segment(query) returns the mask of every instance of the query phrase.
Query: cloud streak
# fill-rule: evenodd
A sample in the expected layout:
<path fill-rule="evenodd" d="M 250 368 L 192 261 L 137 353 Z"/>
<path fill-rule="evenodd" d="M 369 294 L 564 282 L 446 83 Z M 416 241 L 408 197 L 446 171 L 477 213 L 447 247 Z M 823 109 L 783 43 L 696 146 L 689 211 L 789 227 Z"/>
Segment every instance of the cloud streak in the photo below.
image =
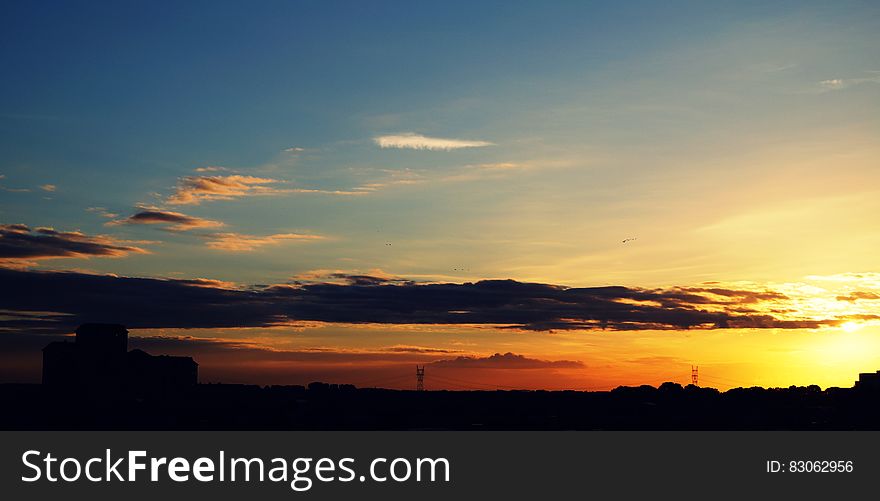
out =
<path fill-rule="evenodd" d="M 205 201 L 230 200 L 244 197 L 292 194 L 360 195 L 365 193 L 358 191 L 330 190 L 303 188 L 285 188 L 281 187 L 286 181 L 276 179 L 242 175 L 233 175 L 223 176 L 217 175 L 203 176 L 186 176 L 180 179 L 172 194 L 165 200 L 170 205 L 197 205 Z"/>
<path fill-rule="evenodd" d="M 529 358 L 522 355 L 514 354 L 509 352 L 504 354 L 496 353 L 490 356 L 486 357 L 460 356 L 454 359 L 445 359 L 434 362 L 430 365 L 445 368 L 478 369 L 537 369 L 560 368 L 583 368 L 584 364 L 579 361 L 562 360 L 556 361 L 552 361 Z"/>
<path fill-rule="evenodd" d="M 326 239 L 320 235 L 296 233 L 282 233 L 262 236 L 241 234 L 237 233 L 214 233 L 209 236 L 209 240 L 206 245 L 212 249 L 230 252 L 250 252 L 266 246 L 276 245 L 286 241 L 305 242 L 311 242 Z"/>
<path fill-rule="evenodd" d="M 494 145 L 494 143 L 478 140 L 470 140 L 443 138 L 429 137 L 411 132 L 392 135 L 386 135 L 374 137 L 373 140 L 379 147 L 386 148 L 407 149 L 437 151 L 448 151 L 466 148 L 470 148 L 490 146 Z"/>
<path fill-rule="evenodd" d="M 187 176 L 180 179 L 173 193 L 168 197 L 167 202 L 171 204 L 182 205 L 197 205 L 204 201 L 219 200 L 230 200 L 241 197 L 250 196 L 270 195 L 278 193 L 278 189 L 272 186 L 282 182 L 276 179 L 239 175 L 229 175 L 227 176 Z"/>
<path fill-rule="evenodd" d="M 876 71 L 867 71 L 872 76 L 856 78 L 837 78 L 827 79 L 819 82 L 820 87 L 825 90 L 842 90 L 850 87 L 867 83 L 880 83 L 880 72 Z"/>
<path fill-rule="evenodd" d="M 90 236 L 80 232 L 62 232 L 51 228 L 39 227 L 34 229 L 22 224 L 0 224 L 0 266 L 20 267 L 33 265 L 35 261 L 55 258 L 122 257 L 132 254 L 145 254 L 146 250 L 108 236 Z"/>
<path fill-rule="evenodd" d="M 105 218 L 112 219 L 118 217 L 118 214 L 111 212 L 105 207 L 89 207 L 85 209 L 88 212 L 100 215 L 100 216 Z"/>

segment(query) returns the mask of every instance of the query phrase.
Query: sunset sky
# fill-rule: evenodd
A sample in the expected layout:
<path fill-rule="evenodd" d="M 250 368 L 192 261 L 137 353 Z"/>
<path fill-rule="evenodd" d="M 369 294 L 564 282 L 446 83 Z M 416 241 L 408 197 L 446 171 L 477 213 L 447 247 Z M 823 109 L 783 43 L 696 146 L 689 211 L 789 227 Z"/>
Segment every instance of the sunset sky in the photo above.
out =
<path fill-rule="evenodd" d="M 412 389 L 416 364 L 426 364 L 427 389 L 561 388 L 586 389 L 690 380 L 691 365 L 698 365 L 703 386 L 851 386 L 859 373 L 880 370 L 880 9 L 876 2 L 318 2 L 213 2 L 158 6 L 152 2 L 4 2 L 0 14 L 0 382 L 39 382 L 41 347 L 85 321 L 125 323 L 131 331 L 131 345 L 156 354 L 192 355 L 200 364 L 200 380 L 292 385 L 316 381 Z"/>

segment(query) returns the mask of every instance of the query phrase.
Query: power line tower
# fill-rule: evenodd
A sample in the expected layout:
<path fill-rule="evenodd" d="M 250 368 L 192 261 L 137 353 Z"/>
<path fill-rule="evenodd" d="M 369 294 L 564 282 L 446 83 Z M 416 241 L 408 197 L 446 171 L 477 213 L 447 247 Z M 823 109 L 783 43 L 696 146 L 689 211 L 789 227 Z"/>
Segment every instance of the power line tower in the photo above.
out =
<path fill-rule="evenodd" d="M 424 384 L 425 366 L 419 367 L 417 364 L 416 371 L 416 379 L 417 377 L 416 391 L 425 391 Z"/>
<path fill-rule="evenodd" d="M 698 386 L 698 366 L 693 366 L 692 364 L 691 373 L 691 377 L 692 383 L 694 386 Z"/>

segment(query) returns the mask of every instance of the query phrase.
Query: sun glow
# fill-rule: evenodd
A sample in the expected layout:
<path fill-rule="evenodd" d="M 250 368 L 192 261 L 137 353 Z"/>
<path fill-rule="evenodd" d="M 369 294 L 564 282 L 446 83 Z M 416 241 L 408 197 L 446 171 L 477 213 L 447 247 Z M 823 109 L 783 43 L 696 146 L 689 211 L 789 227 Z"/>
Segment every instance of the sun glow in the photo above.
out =
<path fill-rule="evenodd" d="M 862 328 L 862 324 L 857 322 L 848 321 L 841 324 L 840 327 L 844 331 L 849 333 L 854 332 Z"/>

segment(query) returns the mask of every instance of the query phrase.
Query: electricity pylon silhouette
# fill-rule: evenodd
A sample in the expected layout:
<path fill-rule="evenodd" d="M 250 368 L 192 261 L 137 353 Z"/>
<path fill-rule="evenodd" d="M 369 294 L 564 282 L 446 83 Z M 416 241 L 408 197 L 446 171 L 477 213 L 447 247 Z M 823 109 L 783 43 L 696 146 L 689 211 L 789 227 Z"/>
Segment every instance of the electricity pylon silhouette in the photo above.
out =
<path fill-rule="evenodd" d="M 692 365 L 691 373 L 691 377 L 692 383 L 694 386 L 698 386 L 698 366 L 694 366 Z"/>
<path fill-rule="evenodd" d="M 417 364 L 416 371 L 416 376 L 417 380 L 416 387 L 416 391 L 424 391 L 424 384 L 425 366 L 419 367 Z"/>

